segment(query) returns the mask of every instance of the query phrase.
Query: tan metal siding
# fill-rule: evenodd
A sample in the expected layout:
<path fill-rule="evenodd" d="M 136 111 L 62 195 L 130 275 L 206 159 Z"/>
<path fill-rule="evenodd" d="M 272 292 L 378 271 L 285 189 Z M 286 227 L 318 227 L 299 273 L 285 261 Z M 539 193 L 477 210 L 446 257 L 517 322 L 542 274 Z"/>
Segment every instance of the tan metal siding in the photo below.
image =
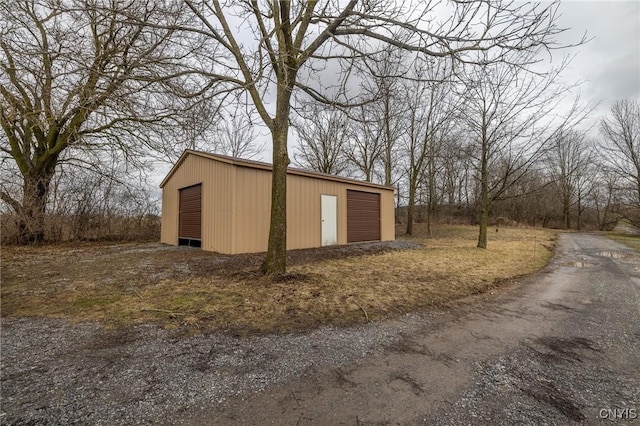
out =
<path fill-rule="evenodd" d="M 232 166 L 226 164 L 215 162 L 211 162 L 210 166 L 204 168 L 205 174 L 204 182 L 208 184 L 206 188 L 203 188 L 205 195 L 203 199 L 203 245 L 206 250 L 217 251 L 223 253 L 233 253 L 232 249 L 233 237 L 233 229 L 235 218 L 233 215 L 232 195 L 235 187 L 235 179 Z"/>
<path fill-rule="evenodd" d="M 233 253 L 242 253 L 263 252 L 267 250 L 270 217 L 271 195 L 271 172 L 243 167 L 235 167 L 235 174 L 236 183 L 235 196 L 234 231 Z"/>
<path fill-rule="evenodd" d="M 162 243 L 174 244 L 178 243 L 179 189 L 202 182 L 202 249 L 228 253 L 264 252 L 267 248 L 270 219 L 271 187 L 271 172 L 266 169 L 227 163 L 195 154 L 188 154 L 166 180 L 163 187 Z M 338 244 L 347 244 L 347 189 L 359 190 L 380 194 L 380 236 L 382 240 L 393 240 L 395 236 L 394 225 L 394 191 L 389 189 L 330 179 L 297 173 L 288 175 L 287 206 L 288 227 L 287 238 L 287 249 L 319 247 L 321 243 L 321 215 L 320 194 L 336 195 L 338 206 Z"/>
<path fill-rule="evenodd" d="M 330 182 L 293 175 L 288 175 L 287 182 L 287 249 L 294 249 L 316 247 L 321 245 L 321 215 L 320 194 L 335 195 L 335 188 Z"/>
<path fill-rule="evenodd" d="M 393 190 L 364 187 L 354 184 L 338 182 L 303 176 L 288 175 L 287 206 L 288 227 L 287 238 L 287 249 L 293 249 L 319 247 L 321 243 L 321 208 L 320 199 L 322 194 L 337 196 L 338 218 L 338 244 L 347 244 L 347 190 L 363 190 L 369 193 L 379 194 L 380 207 L 378 239 L 386 241 L 395 239 L 394 194 Z"/>
<path fill-rule="evenodd" d="M 394 204 L 395 202 L 393 190 L 387 190 L 385 191 L 381 191 L 381 206 L 380 210 L 381 216 L 380 218 L 381 222 L 381 241 L 390 241 L 395 240 L 395 211 Z"/>
<path fill-rule="evenodd" d="M 347 190 L 347 242 L 375 241 L 380 240 L 381 234 L 380 223 L 380 194 L 353 190 Z"/>
<path fill-rule="evenodd" d="M 321 211 L 320 198 L 321 194 L 336 195 L 338 199 L 338 244 L 346 244 L 346 187 L 360 188 L 358 186 L 297 175 L 288 175 L 287 182 L 287 249 L 296 249 L 321 246 Z M 267 250 L 270 220 L 271 186 L 271 172 L 241 167 L 236 167 L 237 189 L 235 193 L 236 200 L 235 209 L 235 230 L 234 253 L 253 252 L 262 252 Z M 392 193 L 390 198 L 393 202 L 393 191 L 386 191 Z"/>
<path fill-rule="evenodd" d="M 179 189 L 179 238 L 201 239 L 201 216 L 202 211 L 201 194 L 201 184 Z"/>
<path fill-rule="evenodd" d="M 202 226 L 201 231 L 202 249 L 227 253 L 231 253 L 233 217 L 232 212 L 233 166 L 194 155 L 188 155 L 184 160 L 163 187 L 163 193 L 161 242 L 174 245 L 178 244 L 179 206 L 179 189 L 197 184 L 202 183 Z"/>

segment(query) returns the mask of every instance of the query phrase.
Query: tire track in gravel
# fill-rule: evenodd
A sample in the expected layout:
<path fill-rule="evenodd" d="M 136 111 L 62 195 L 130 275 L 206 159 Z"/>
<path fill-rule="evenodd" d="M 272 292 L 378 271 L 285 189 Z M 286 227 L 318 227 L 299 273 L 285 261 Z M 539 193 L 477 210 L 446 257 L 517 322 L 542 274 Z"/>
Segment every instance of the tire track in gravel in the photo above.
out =
<path fill-rule="evenodd" d="M 227 401 L 224 405 L 197 411 L 179 421 L 190 424 L 395 424 L 402 425 L 425 424 L 596 424 L 606 420 L 623 423 L 640 416 L 640 297 L 637 286 L 640 255 L 601 236 L 586 234 L 561 234 L 555 259 L 546 270 L 514 287 L 492 300 L 472 303 L 433 324 L 427 320 L 395 342 L 388 345 L 383 353 L 365 358 L 350 369 L 337 371 L 328 365 L 298 379 L 251 396 Z M 619 418 L 611 418 L 611 409 L 618 409 Z"/>
<path fill-rule="evenodd" d="M 0 423 L 5 424 L 88 424 L 301 425 L 528 424 L 595 424 L 605 420 L 626 424 L 640 413 L 640 255 L 601 236 L 586 234 L 561 234 L 554 260 L 544 271 L 499 290 L 452 304 L 449 308 L 348 328 L 324 328 L 301 334 L 245 337 L 240 339 L 213 333 L 189 338 L 174 336 L 171 331 L 148 325 L 118 330 L 106 330 L 96 323 L 74 324 L 51 319 L 1 319 L 2 344 L 0 361 L 1 393 Z"/>

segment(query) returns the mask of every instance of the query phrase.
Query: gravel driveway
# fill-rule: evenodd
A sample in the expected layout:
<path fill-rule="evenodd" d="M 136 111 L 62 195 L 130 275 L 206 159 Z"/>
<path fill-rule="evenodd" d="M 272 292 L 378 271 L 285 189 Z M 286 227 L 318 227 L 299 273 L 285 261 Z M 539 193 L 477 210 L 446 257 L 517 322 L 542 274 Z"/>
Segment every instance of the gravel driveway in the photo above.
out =
<path fill-rule="evenodd" d="M 109 331 L 96 324 L 69 324 L 61 321 L 37 319 L 2 319 L 1 386 L 1 424 L 424 424 L 597 424 L 604 419 L 625 424 L 640 418 L 640 255 L 600 236 L 585 234 L 562 234 L 555 260 L 545 271 L 499 292 L 458 303 L 452 307 L 347 329 L 324 328 L 306 334 L 237 338 L 215 334 L 185 338 L 150 325 Z"/>

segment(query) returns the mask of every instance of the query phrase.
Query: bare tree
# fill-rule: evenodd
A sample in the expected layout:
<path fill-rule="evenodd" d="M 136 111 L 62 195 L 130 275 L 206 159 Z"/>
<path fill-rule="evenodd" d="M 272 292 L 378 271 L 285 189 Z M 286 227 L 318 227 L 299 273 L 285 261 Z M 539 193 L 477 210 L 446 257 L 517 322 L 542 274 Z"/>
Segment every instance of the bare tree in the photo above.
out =
<path fill-rule="evenodd" d="M 585 176 L 589 166 L 594 159 L 583 135 L 575 131 L 557 133 L 550 143 L 550 148 L 546 156 L 550 168 L 549 170 L 554 184 L 560 196 L 563 209 L 563 221 L 566 229 L 571 229 L 571 208 L 577 204 L 578 229 L 582 206 L 582 199 L 584 192 Z"/>
<path fill-rule="evenodd" d="M 292 124 L 299 138 L 298 152 L 294 155 L 297 163 L 306 168 L 324 173 L 339 175 L 346 171 L 347 163 L 344 153 L 350 134 L 349 121 L 347 116 L 338 110 L 333 110 L 311 105 L 308 117 L 293 120 Z"/>
<path fill-rule="evenodd" d="M 640 227 L 640 216 L 637 211 L 640 207 L 640 101 L 634 100 L 621 100 L 614 103 L 611 108 L 611 117 L 604 118 L 600 124 L 601 133 L 605 138 L 607 143 L 602 146 L 603 150 L 606 154 L 606 159 L 614 173 L 618 174 L 625 193 L 626 203 L 630 208 L 624 209 L 625 217 L 635 226 Z"/>
<path fill-rule="evenodd" d="M 505 225 L 524 224 L 532 226 L 549 226 L 559 205 L 558 194 L 551 181 L 547 170 L 541 161 L 537 167 L 532 168 L 505 191 L 504 195 L 491 206 L 495 217 L 492 222 L 497 226 Z"/>
<path fill-rule="evenodd" d="M 203 72 L 197 63 L 207 40 L 194 33 L 180 32 L 185 15 L 176 3 L 149 0 L 26 0 L 0 3 L 0 122 L 3 132 L 0 136 L 0 152 L 16 164 L 22 179 L 21 194 L 9 193 L 3 185 L 1 196 L 19 215 L 20 242 L 40 242 L 44 237 L 44 218 L 50 184 L 61 159 L 90 150 L 120 151 L 128 163 L 135 163 L 148 155 L 148 149 L 162 149 L 162 135 L 172 134 L 172 143 L 176 145 L 182 117 L 189 115 L 189 109 L 212 83 L 198 78 Z M 207 52 L 213 54 L 212 46 Z"/>
<path fill-rule="evenodd" d="M 463 60 L 467 51 L 485 51 L 489 61 L 505 61 L 505 53 L 513 49 L 526 50 L 536 46 L 547 46 L 553 42 L 553 36 L 562 31 L 555 24 L 556 2 L 546 7 L 507 1 L 425 2 L 394 2 L 375 0 L 366 2 L 300 1 L 262 3 L 248 0 L 223 4 L 216 0 L 198 2 L 185 0 L 196 15 L 208 28 L 207 34 L 225 50 L 211 77 L 250 94 L 254 106 L 271 133 L 273 158 L 271 219 L 267 254 L 261 270 L 267 274 L 283 274 L 286 268 L 286 171 L 289 161 L 287 143 L 293 90 L 300 89 L 315 100 L 334 104 L 351 102 L 347 85 L 354 66 L 364 57 L 371 57 L 391 45 L 416 55 L 420 58 L 437 56 Z M 324 72 L 329 61 L 338 62 L 341 75 L 328 78 Z M 434 20 L 431 15 L 436 9 L 444 12 L 442 20 Z M 248 33 L 257 35 L 253 42 L 242 38 Z"/>
<path fill-rule="evenodd" d="M 44 225 L 47 241 L 56 242 L 74 240 L 134 240 L 159 238 L 160 223 L 159 212 L 160 192 L 150 188 L 144 170 L 128 167 L 122 153 L 111 153 L 94 151 L 71 155 L 69 151 L 62 153 L 50 185 Z M 20 243 L 17 212 L 2 210 L 3 229 L 2 236 L 2 243 Z M 15 192 L 19 189 L 22 178 L 16 165 L 7 159 L 1 173 L 3 185 L 8 186 L 8 192 Z"/>
<path fill-rule="evenodd" d="M 464 134 L 461 133 L 459 128 L 456 127 L 454 137 L 447 139 L 443 157 L 443 181 L 442 186 L 443 198 L 450 209 L 470 205 L 471 201 L 470 193 L 472 177 L 473 163 L 470 153 L 470 147 L 464 142 Z"/>
<path fill-rule="evenodd" d="M 368 122 L 366 125 L 369 132 L 374 134 L 372 140 L 381 149 L 377 158 L 382 166 L 380 182 L 387 186 L 392 186 L 396 183 L 394 177 L 395 168 L 398 163 L 398 142 L 405 131 L 405 121 L 406 106 L 402 86 L 403 76 L 410 72 L 403 60 L 403 51 L 395 46 L 390 46 L 381 52 L 370 56 L 366 59 L 367 65 L 362 78 L 361 91 L 365 93 L 365 97 L 373 100 L 366 105 Z"/>
<path fill-rule="evenodd" d="M 217 132 L 212 135 L 215 152 L 235 157 L 250 159 L 253 158 L 262 152 L 264 148 L 264 144 L 256 144 L 257 135 L 256 130 L 251 121 L 243 113 L 236 113 L 236 116 L 226 117 L 222 118 Z"/>
<path fill-rule="evenodd" d="M 367 107 L 362 105 L 352 109 L 354 110 L 350 112 L 352 119 L 350 127 L 350 136 L 344 150 L 345 157 L 350 165 L 363 176 L 361 177 L 368 182 L 374 182 L 375 170 L 384 149 L 381 139 L 381 133 L 377 131 L 378 124 L 375 118 L 369 111 Z"/>
<path fill-rule="evenodd" d="M 452 87 L 450 79 L 450 70 L 443 61 L 416 71 L 420 78 L 405 83 L 403 92 L 405 96 L 403 100 L 407 110 L 407 119 L 404 152 L 407 161 L 406 170 L 408 185 L 407 223 L 406 234 L 413 234 L 414 212 L 419 183 L 423 188 L 426 194 L 427 214 L 427 236 L 431 238 L 432 228 L 432 218 L 438 197 L 437 192 L 437 179 L 443 166 L 442 158 L 444 154 L 443 150 L 446 139 L 452 137 L 452 130 L 454 109 L 451 107 L 449 94 Z"/>
<path fill-rule="evenodd" d="M 461 94 L 465 120 L 473 150 L 479 190 L 479 234 L 477 247 L 487 248 L 487 229 L 491 204 L 505 195 L 507 190 L 521 180 L 544 154 L 548 148 L 549 142 L 560 129 L 569 128 L 582 118 L 584 111 L 575 105 L 560 121 L 551 119 L 570 88 L 557 84 L 557 77 L 566 63 L 545 73 L 536 73 L 515 64 L 532 62 L 535 52 L 516 53 L 511 64 L 484 64 L 475 66 L 464 82 Z"/>
<path fill-rule="evenodd" d="M 589 186 L 590 190 L 587 196 L 588 201 L 594 206 L 596 213 L 596 217 L 598 229 L 602 231 L 613 229 L 620 217 L 619 211 L 622 201 L 620 198 L 620 186 L 619 182 L 621 179 L 619 175 L 608 168 L 603 164 L 595 164 L 595 170 L 588 176 L 591 181 Z"/>

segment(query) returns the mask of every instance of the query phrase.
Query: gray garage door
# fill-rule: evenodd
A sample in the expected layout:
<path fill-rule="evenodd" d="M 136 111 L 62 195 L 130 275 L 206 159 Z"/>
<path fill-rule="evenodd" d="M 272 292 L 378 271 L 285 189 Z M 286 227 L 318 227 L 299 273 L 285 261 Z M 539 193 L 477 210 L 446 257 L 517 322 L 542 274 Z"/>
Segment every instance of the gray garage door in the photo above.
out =
<path fill-rule="evenodd" d="M 347 242 L 373 241 L 381 239 L 380 220 L 380 194 L 351 190 L 347 190 Z"/>

